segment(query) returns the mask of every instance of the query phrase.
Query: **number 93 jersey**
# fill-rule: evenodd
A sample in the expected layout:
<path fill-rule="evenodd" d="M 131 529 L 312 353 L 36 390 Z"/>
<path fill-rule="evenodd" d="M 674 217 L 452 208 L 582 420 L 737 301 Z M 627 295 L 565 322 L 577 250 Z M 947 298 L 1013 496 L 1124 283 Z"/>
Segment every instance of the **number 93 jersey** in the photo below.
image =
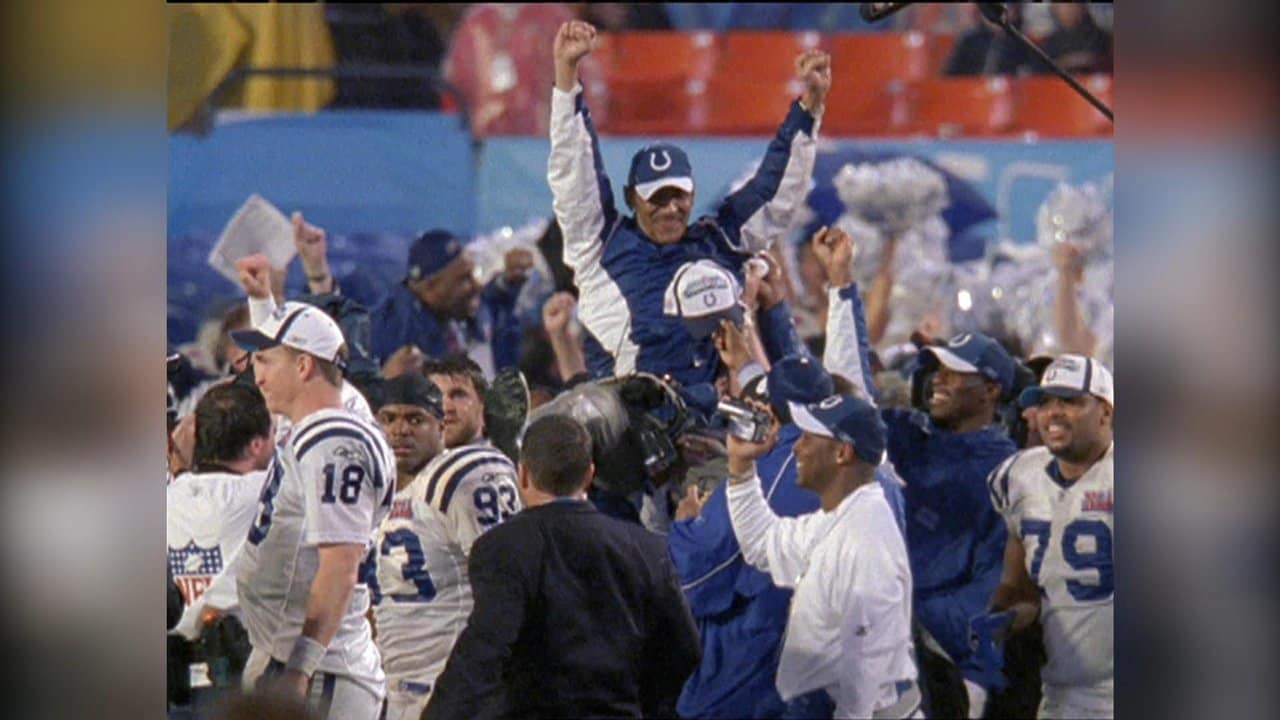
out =
<path fill-rule="evenodd" d="M 428 696 L 472 610 L 472 598 L 466 564 L 472 545 L 481 534 L 521 510 L 514 465 L 504 454 L 488 446 L 470 445 L 451 449 L 435 457 L 410 484 L 395 494 L 391 512 L 379 530 L 375 553 L 376 571 L 368 581 L 373 592 L 377 636 L 391 700 L 401 694 Z"/>
<path fill-rule="evenodd" d="M 1113 446 L 1078 479 L 1067 485 L 1062 484 L 1053 455 L 1043 446 L 1016 453 L 994 470 L 987 481 L 996 510 L 1002 514 L 1010 531 L 1017 534 L 1023 543 L 1028 573 L 1041 592 L 1041 619 L 1048 659 L 1041 676 L 1047 686 L 1108 686 L 1114 677 Z"/>
<path fill-rule="evenodd" d="M 320 409 L 299 421 L 272 458 L 259 499 L 258 514 L 243 547 L 237 579 L 237 590 L 252 645 L 279 661 L 286 662 L 303 625 L 308 599 L 319 561 L 318 545 L 330 543 L 369 545 L 390 508 L 395 486 L 395 457 L 379 428 L 345 409 Z M 369 603 L 367 587 L 358 582 L 319 668 L 323 671 L 349 676 L 381 697 L 383 676 L 365 615 Z"/>

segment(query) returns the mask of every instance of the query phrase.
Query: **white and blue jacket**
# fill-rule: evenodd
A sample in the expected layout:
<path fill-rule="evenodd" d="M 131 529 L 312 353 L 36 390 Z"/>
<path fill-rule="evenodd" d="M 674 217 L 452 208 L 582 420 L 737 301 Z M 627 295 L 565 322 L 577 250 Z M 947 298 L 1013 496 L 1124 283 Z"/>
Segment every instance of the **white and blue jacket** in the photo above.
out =
<path fill-rule="evenodd" d="M 554 211 L 564 236 L 564 263 L 574 271 L 579 294 L 578 317 L 583 327 L 588 368 L 597 378 L 638 372 L 669 373 L 686 386 L 714 381 L 719 361 L 711 340 L 695 341 L 677 317 L 663 315 L 663 293 L 678 268 L 687 261 L 709 258 L 732 270 L 741 282 L 741 265 L 750 255 L 768 247 L 787 233 L 793 213 L 804 203 L 815 160 L 818 120 L 793 102 L 755 175 L 739 190 L 724 199 L 715 214 L 698 218 L 678 244 L 660 245 L 647 238 L 633 217 L 620 214 L 600 155 L 598 138 L 580 86 L 568 93 L 553 88 L 550 125 L 551 150 L 547 176 L 554 200 Z"/>

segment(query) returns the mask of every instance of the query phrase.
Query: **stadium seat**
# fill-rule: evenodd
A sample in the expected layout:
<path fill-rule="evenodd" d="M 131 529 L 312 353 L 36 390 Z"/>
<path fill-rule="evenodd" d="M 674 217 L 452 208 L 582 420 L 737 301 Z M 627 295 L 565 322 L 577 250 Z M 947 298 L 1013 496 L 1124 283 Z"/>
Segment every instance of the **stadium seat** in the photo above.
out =
<path fill-rule="evenodd" d="M 921 81 L 907 90 L 910 111 L 908 125 L 909 131 L 942 137 L 999 135 L 1009 133 L 1014 124 L 1014 104 L 1012 84 L 1009 78 L 998 76 L 933 78 Z"/>
<path fill-rule="evenodd" d="M 718 76 L 730 75 L 732 80 L 770 84 L 787 81 L 795 77 L 794 59 L 802 52 L 823 46 L 823 36 L 815 32 L 788 32 L 782 31 L 766 32 L 740 31 L 727 33 L 723 36 L 717 71 Z"/>
<path fill-rule="evenodd" d="M 838 34 L 828 36 L 835 78 L 829 98 L 823 128 L 831 135 L 872 135 L 895 134 L 902 131 L 906 121 L 905 108 L 906 88 L 930 76 L 929 38 L 922 33 L 912 31 L 903 33 L 865 34 Z"/>
<path fill-rule="evenodd" d="M 715 67 L 717 44 L 714 34 L 707 32 L 631 32 L 615 34 L 610 40 L 607 62 L 608 115 L 599 122 L 601 131 L 616 134 L 676 134 L 694 132 L 705 123 L 706 85 Z"/>
<path fill-rule="evenodd" d="M 705 131 L 713 135 L 772 135 L 785 117 L 790 103 L 802 93 L 803 87 L 798 79 L 772 82 L 744 82 L 732 77 L 721 77 L 715 79 L 710 86 L 707 119 Z"/>
<path fill-rule="evenodd" d="M 1091 137 L 1113 135 L 1114 129 L 1112 122 L 1060 78 L 1050 75 L 1019 78 L 1016 84 L 1016 106 L 1015 117 L 1018 130 L 1041 137 Z M 1112 107 L 1112 75 L 1098 74 L 1079 77 L 1080 82 L 1105 104 Z"/>

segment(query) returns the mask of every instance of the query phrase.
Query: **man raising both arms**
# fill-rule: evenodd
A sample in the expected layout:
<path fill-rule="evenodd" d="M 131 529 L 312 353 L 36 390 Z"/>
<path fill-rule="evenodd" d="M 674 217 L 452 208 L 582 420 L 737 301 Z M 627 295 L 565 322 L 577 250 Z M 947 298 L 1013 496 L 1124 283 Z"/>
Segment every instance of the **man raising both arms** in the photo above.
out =
<path fill-rule="evenodd" d="M 588 369 L 599 378 L 641 371 L 671 375 L 685 387 L 714 382 L 720 361 L 710 339 L 695 341 L 677 316 L 664 315 L 663 293 L 678 269 L 687 262 L 707 258 L 731 270 L 741 282 L 741 266 L 751 254 L 765 249 L 787 232 L 794 212 L 804 203 L 816 155 L 816 134 L 831 79 L 830 57 L 821 51 L 807 51 L 795 61 L 806 90 L 791 106 L 754 176 L 711 214 L 689 224 L 694 201 L 694 180 L 688 156 L 676 146 L 660 142 L 641 149 L 634 155 L 623 194 L 633 216 L 620 215 L 600 155 L 598 138 L 578 80 L 578 63 L 596 44 L 595 28 L 575 20 L 561 26 L 554 42 L 555 83 L 550 126 L 551 148 L 547 172 L 556 214 L 564 236 L 564 262 L 575 272 Z"/>

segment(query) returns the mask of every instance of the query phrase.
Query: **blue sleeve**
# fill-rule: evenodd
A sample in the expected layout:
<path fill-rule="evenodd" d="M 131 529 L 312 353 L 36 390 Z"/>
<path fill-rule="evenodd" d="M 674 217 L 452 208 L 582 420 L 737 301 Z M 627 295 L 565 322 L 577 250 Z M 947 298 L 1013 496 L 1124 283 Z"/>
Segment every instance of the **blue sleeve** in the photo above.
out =
<path fill-rule="evenodd" d="M 668 533 L 668 550 L 689 606 L 695 617 L 706 617 L 723 612 L 729 608 L 733 601 L 737 571 L 742 565 L 738 544 L 729 517 L 724 482 L 711 494 L 697 517 L 673 522 Z"/>
<path fill-rule="evenodd" d="M 482 292 L 481 301 L 489 316 L 492 331 L 491 344 L 495 368 L 495 372 L 518 366 L 524 328 L 516 311 L 516 304 L 521 286 L 509 287 L 504 279 L 500 276 L 489 283 Z"/>
<path fill-rule="evenodd" d="M 962 585 L 916 597 L 915 607 L 917 616 L 955 661 L 965 677 L 977 682 L 981 675 L 977 660 L 972 654 L 969 645 L 969 619 L 984 612 L 1001 576 L 1007 532 L 1004 522 L 984 498 L 987 512 L 982 513 L 973 550 L 970 580 Z"/>
<path fill-rule="evenodd" d="M 757 171 L 743 187 L 726 197 L 720 207 L 716 218 L 728 247 L 736 252 L 750 254 L 765 249 L 787 233 L 795 213 L 805 200 L 816 157 L 815 118 L 801 108 L 798 101 L 793 101 L 787 115 L 770 144 Z"/>
<path fill-rule="evenodd" d="M 785 300 L 767 310 L 758 314 L 758 329 L 763 348 L 770 362 L 774 363 L 791 354 L 809 355 L 809 350 L 799 336 L 794 323 L 790 306 Z"/>
<path fill-rule="evenodd" d="M 389 356 L 402 346 L 412 341 L 408 336 L 408 314 L 402 304 L 398 302 L 397 292 L 393 289 L 371 313 L 370 321 L 371 351 L 379 366 L 387 360 Z"/>

